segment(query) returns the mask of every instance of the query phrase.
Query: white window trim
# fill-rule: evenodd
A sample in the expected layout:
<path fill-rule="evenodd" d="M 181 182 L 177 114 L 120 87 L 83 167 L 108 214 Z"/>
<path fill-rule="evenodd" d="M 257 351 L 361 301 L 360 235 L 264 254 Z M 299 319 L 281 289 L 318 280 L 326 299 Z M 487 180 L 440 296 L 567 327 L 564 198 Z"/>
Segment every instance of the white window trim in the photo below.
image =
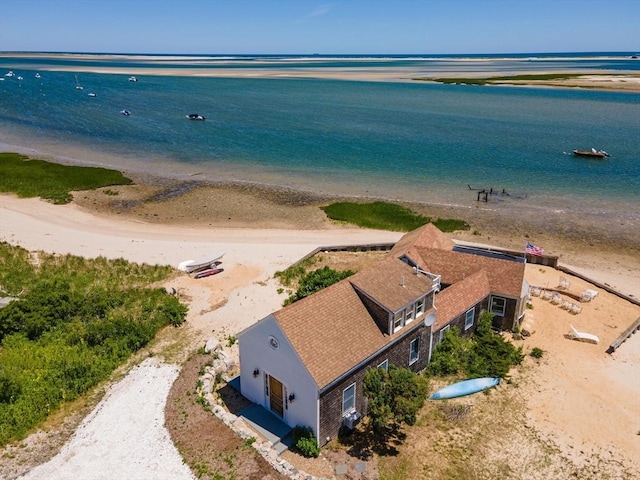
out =
<path fill-rule="evenodd" d="M 378 365 L 378 368 L 382 368 L 386 371 L 388 371 L 388 359 L 386 359 Z"/>
<path fill-rule="evenodd" d="M 410 345 L 409 360 L 409 365 L 412 365 L 418 361 L 420 354 L 420 337 L 416 337 L 415 339 L 411 341 Z M 417 343 L 416 357 L 412 360 L 413 347 L 412 347 L 414 343 L 418 342 Z"/>
<path fill-rule="evenodd" d="M 355 411 L 356 399 L 356 383 L 354 382 L 343 390 L 342 401 L 342 414 L 343 416 L 353 411 Z M 345 393 L 352 388 L 353 388 L 353 406 L 345 410 Z"/>
<path fill-rule="evenodd" d="M 493 313 L 500 316 L 504 316 L 506 308 L 506 299 L 502 297 L 494 296 L 492 296 L 491 299 L 490 305 L 491 313 Z M 499 300 L 503 303 L 502 304 L 501 310 L 498 310 L 494 309 L 494 300 Z"/>
<path fill-rule="evenodd" d="M 466 312 L 465 317 L 465 331 L 472 327 L 474 323 L 475 310 L 475 306 Z M 469 316 L 471 320 L 469 323 Z"/>
<path fill-rule="evenodd" d="M 405 319 L 405 325 L 410 323 L 416 318 L 415 315 L 415 304 L 410 305 L 412 306 L 406 308 L 404 317 Z"/>
<path fill-rule="evenodd" d="M 441 329 L 439 335 L 439 341 L 441 342 L 443 339 L 445 333 L 450 327 L 450 325 L 447 325 Z"/>

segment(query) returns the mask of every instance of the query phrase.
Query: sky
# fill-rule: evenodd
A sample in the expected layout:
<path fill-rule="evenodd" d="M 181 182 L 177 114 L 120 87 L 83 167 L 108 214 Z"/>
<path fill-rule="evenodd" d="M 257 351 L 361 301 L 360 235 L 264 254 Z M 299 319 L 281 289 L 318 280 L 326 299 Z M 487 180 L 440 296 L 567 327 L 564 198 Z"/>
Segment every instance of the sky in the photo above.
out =
<path fill-rule="evenodd" d="M 640 52 L 640 0 L 349 0 L 327 1 L 301 0 L 0 0 L 0 51 L 98 52 L 103 53 L 228 54 L 451 54 L 574 52 L 604 52 L 611 51 Z"/>

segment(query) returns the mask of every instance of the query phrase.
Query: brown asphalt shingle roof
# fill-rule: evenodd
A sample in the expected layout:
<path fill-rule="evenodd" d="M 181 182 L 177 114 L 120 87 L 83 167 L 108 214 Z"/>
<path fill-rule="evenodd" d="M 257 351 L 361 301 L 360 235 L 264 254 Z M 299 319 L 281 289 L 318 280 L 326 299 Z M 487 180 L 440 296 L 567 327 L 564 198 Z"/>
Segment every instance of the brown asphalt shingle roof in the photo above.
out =
<path fill-rule="evenodd" d="M 409 331 L 411 327 L 406 327 L 392 335 L 384 334 L 369 313 L 356 292 L 358 288 L 391 311 L 395 311 L 429 291 L 432 286 L 432 281 L 423 275 L 415 275 L 413 269 L 398 259 L 388 258 L 379 263 L 274 313 L 275 319 L 320 389 L 326 386 L 359 363 L 364 361 L 393 340 Z M 404 288 L 401 284 L 404 275 Z"/>
<path fill-rule="evenodd" d="M 410 266 L 398 259 L 388 257 L 383 260 L 351 277 L 349 280 L 356 288 L 375 300 L 379 304 L 393 312 L 397 311 L 409 303 L 413 302 L 419 297 L 432 288 L 432 281 L 422 274 L 418 275 Z"/>
<path fill-rule="evenodd" d="M 459 282 L 450 286 L 437 294 L 435 302 L 436 312 L 436 321 L 433 327 L 434 332 L 442 328 L 453 319 L 466 312 L 471 306 L 475 305 L 491 294 L 488 278 L 485 271 L 478 271 Z"/>
<path fill-rule="evenodd" d="M 388 257 L 346 279 L 274 313 L 274 317 L 319 388 L 322 389 L 360 363 L 366 360 L 391 342 L 415 328 L 420 322 L 410 325 L 391 335 L 384 334 L 364 306 L 357 292 L 363 293 L 391 312 L 398 310 L 432 289 L 432 281 L 424 275 L 419 275 L 399 258 L 406 255 L 424 270 L 442 277 L 442 283 L 451 285 L 436 295 L 435 305 L 437 309 L 435 331 L 492 293 L 520 298 L 525 264 L 452 251 L 454 243 L 431 223 L 404 236 L 394 247 Z"/>
<path fill-rule="evenodd" d="M 472 254 L 417 247 L 410 252 L 419 254 L 419 262 L 411 254 L 410 258 L 430 272 L 441 276 L 442 283 L 452 285 L 481 270 L 486 271 L 492 293 L 518 298 L 521 296 L 522 284 L 524 277 L 525 264 L 501 259 L 491 258 Z"/>
<path fill-rule="evenodd" d="M 456 244 L 450 238 L 431 223 L 425 225 L 404 235 L 394 246 L 391 250 L 391 255 L 399 258 L 403 254 L 407 252 L 412 247 L 419 247 L 430 248 L 448 251 L 452 250 Z"/>

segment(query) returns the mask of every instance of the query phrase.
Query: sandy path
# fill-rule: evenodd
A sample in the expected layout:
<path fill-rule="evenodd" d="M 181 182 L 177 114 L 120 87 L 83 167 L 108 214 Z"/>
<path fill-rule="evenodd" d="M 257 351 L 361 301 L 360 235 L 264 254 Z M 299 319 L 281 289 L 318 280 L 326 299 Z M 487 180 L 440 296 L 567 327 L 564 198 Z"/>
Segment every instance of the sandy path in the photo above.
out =
<path fill-rule="evenodd" d="M 163 427 L 164 409 L 167 395 L 172 384 L 178 375 L 179 367 L 159 363 L 153 359 L 147 359 L 143 363 L 131 370 L 125 378 L 113 386 L 90 415 L 86 417 L 69 442 L 65 444 L 60 453 L 48 462 L 35 468 L 22 478 L 26 480 L 46 479 L 51 480 L 103 480 L 122 479 L 153 480 L 191 480 L 195 478 L 172 443 L 167 430 Z"/>

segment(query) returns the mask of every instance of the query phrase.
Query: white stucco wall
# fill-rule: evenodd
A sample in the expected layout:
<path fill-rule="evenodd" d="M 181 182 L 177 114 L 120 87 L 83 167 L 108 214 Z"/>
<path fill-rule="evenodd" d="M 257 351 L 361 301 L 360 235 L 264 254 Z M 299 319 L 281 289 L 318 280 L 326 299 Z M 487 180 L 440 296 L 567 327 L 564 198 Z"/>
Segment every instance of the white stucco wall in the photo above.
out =
<path fill-rule="evenodd" d="M 283 421 L 292 427 L 297 425 L 310 426 L 317 435 L 318 427 L 318 394 L 317 387 L 275 320 L 273 316 L 269 316 L 238 334 L 240 362 L 241 388 L 243 395 L 250 400 L 269 409 L 268 402 L 265 393 L 265 375 L 269 374 L 281 382 L 287 391 L 286 395 L 295 394 L 294 402 L 286 402 Z M 270 337 L 275 337 L 278 342 L 278 348 L 273 348 L 270 344 Z M 259 371 L 259 375 L 254 378 L 253 373 L 256 367 Z"/>

